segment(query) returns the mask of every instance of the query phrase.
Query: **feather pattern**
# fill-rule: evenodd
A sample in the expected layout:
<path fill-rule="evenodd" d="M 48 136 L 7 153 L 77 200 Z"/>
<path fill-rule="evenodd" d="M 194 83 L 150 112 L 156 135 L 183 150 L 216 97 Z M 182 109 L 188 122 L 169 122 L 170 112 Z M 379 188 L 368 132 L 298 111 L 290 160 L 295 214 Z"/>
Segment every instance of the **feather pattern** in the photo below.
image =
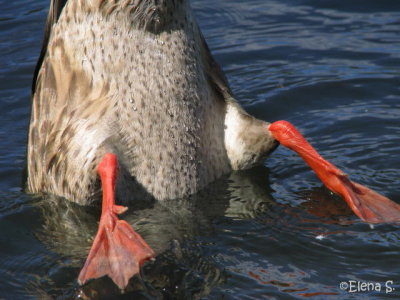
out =
<path fill-rule="evenodd" d="M 87 204 L 98 198 L 99 184 L 95 169 L 104 153 L 111 152 L 118 156 L 120 172 L 117 181 L 117 197 L 126 202 L 139 198 L 173 199 L 193 194 L 210 182 L 230 170 L 250 167 L 277 145 L 265 128 L 267 123 L 257 120 L 245 113 L 233 98 L 225 76 L 211 54 L 193 16 L 188 2 L 183 0 L 73 0 L 63 1 L 53 0 L 50 7 L 44 42 L 35 78 L 28 146 L 28 191 L 35 193 L 43 192 L 55 194 L 82 204 Z M 228 135 L 238 139 L 236 144 L 227 140 L 227 133 L 234 125 L 231 121 L 242 124 L 236 135 Z M 249 146 L 241 148 L 247 155 L 232 150 L 237 144 Z M 251 142 L 264 143 L 262 147 L 251 149 Z M 250 159 L 251 163 L 242 162 L 243 158 Z M 253 130 L 245 133 L 254 124 Z"/>

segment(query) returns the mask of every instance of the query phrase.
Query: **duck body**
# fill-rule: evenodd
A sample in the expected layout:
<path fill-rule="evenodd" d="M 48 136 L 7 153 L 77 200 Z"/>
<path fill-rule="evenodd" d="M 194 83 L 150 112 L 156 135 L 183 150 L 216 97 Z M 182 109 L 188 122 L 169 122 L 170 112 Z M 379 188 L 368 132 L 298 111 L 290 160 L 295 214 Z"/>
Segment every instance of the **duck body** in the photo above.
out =
<path fill-rule="evenodd" d="M 341 194 L 357 214 L 367 222 L 399 222 L 400 206 L 371 190 L 348 180 L 340 171 L 320 157 L 293 126 L 282 120 L 270 125 L 247 114 L 234 99 L 223 72 L 214 60 L 194 19 L 188 0 L 51 0 L 43 47 L 35 73 L 27 156 L 27 190 L 32 193 L 46 193 L 55 195 L 83 205 L 91 204 L 103 195 L 102 210 L 98 230 L 87 259 L 78 277 L 79 283 L 84 284 L 89 280 L 108 275 L 120 289 L 125 289 L 131 277 L 137 273 L 144 262 L 155 256 L 155 252 L 127 222 L 117 217 L 128 209 L 120 204 L 133 204 L 138 200 L 150 198 L 160 200 L 183 198 L 195 193 L 220 176 L 233 170 L 247 169 L 262 161 L 278 144 L 277 140 L 300 154 L 331 190 Z"/>
<path fill-rule="evenodd" d="M 214 60 L 194 19 L 189 3 L 181 0 L 139 1 L 135 0 L 125 1 L 78 0 L 58 1 L 52 0 L 53 18 L 48 20 L 48 42 L 39 61 L 34 89 L 28 146 L 28 191 L 35 193 L 43 192 L 57 195 L 80 204 L 89 204 L 99 198 L 100 186 L 96 168 L 105 153 L 113 153 L 118 157 L 119 169 L 116 186 L 116 194 L 119 201 L 127 203 L 139 198 L 150 197 L 158 200 L 180 198 L 195 193 L 220 176 L 235 169 L 247 169 L 260 162 L 276 147 L 277 143 L 267 129 L 268 123 L 254 118 L 246 113 L 233 98 L 227 82 L 221 70 Z"/>

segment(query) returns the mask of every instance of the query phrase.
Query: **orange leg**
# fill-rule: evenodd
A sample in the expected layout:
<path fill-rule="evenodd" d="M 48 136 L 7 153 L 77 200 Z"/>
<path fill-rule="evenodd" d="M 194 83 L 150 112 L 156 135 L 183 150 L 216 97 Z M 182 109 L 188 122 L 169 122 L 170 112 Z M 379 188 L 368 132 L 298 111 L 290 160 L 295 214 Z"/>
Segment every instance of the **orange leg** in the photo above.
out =
<path fill-rule="evenodd" d="M 127 285 L 130 278 L 139 272 L 140 266 L 146 261 L 155 256 L 154 252 L 148 245 L 140 235 L 136 233 L 133 229 L 126 221 L 118 219 L 117 215 L 126 211 L 127 207 L 115 205 L 115 185 L 117 173 L 117 157 L 113 154 L 107 152 L 104 156 L 98 167 L 98 172 L 101 178 L 103 193 L 102 212 L 98 230 L 85 264 L 80 273 L 78 278 L 79 284 L 84 284 L 87 280 L 101 277 L 107 275 L 111 278 L 120 289 L 124 289 Z"/>
<path fill-rule="evenodd" d="M 318 153 L 297 130 L 293 125 L 286 121 L 278 121 L 269 125 L 269 131 L 281 144 L 298 153 L 313 170 L 325 185 L 333 192 L 341 195 L 356 215 L 366 222 L 371 223 L 387 223 L 400 222 L 400 205 L 370 189 L 358 183 L 350 181 L 346 175 L 332 164 L 321 157 Z"/>

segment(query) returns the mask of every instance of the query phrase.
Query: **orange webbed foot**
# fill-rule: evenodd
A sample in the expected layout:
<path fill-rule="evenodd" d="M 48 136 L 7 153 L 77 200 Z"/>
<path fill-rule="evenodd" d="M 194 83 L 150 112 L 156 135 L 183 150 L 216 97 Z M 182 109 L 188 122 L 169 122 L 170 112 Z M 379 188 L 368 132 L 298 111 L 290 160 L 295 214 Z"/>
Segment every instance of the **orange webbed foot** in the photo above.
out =
<path fill-rule="evenodd" d="M 98 172 L 101 178 L 103 193 L 102 213 L 98 231 L 85 264 L 80 273 L 78 279 L 79 283 L 83 284 L 89 280 L 108 275 L 120 289 L 124 289 L 127 285 L 130 278 L 139 272 L 140 268 L 144 262 L 154 257 L 155 253 L 139 234 L 124 220 L 119 220 L 117 215 L 126 211 L 127 207 L 115 205 L 115 184 L 117 173 L 117 159 L 114 154 L 108 153 L 103 158 L 98 167 Z"/>
<path fill-rule="evenodd" d="M 360 184 L 350 181 L 346 175 L 332 164 L 321 157 L 318 153 L 292 124 L 286 121 L 278 121 L 269 125 L 268 129 L 274 137 L 283 145 L 299 154 L 304 160 L 314 171 L 324 184 L 328 188 L 333 192 L 342 196 L 354 213 L 364 221 L 370 223 L 395 223 L 400 222 L 400 205 L 372 190 Z"/>

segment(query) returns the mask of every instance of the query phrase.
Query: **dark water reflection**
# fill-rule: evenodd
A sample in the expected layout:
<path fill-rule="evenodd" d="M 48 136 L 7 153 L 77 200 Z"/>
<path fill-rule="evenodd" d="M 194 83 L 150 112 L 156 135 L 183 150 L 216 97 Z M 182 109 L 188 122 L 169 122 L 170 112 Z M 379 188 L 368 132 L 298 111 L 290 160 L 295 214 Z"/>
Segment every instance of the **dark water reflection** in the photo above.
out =
<path fill-rule="evenodd" d="M 400 272 L 399 267 L 400 233 L 397 225 L 379 225 L 372 229 L 358 220 L 342 201 L 325 189 L 297 156 L 280 147 L 262 168 L 228 175 L 191 198 L 138 211 L 131 211 L 126 217 L 161 255 L 143 269 L 143 280 L 134 279 L 123 299 L 194 299 L 199 298 L 212 299 L 361 299 L 400 298 Z M 283 118 L 297 125 L 320 151 L 357 181 L 367 185 L 400 203 L 400 3 L 396 0 L 311 1 L 307 0 L 265 1 L 216 1 L 192 1 L 198 20 L 211 49 L 225 70 L 235 94 L 248 111 L 260 118 L 272 121 Z M 62 299 L 79 298 L 116 299 L 116 292 L 108 279 L 94 281 L 80 291 L 75 281 L 96 230 L 97 209 L 80 207 L 55 198 L 27 196 L 22 192 L 21 185 L 25 154 L 26 133 L 29 116 L 29 99 L 32 74 L 39 50 L 48 1 L 0 1 L 0 198 L 0 299 Z M 386 293 L 385 289 L 351 293 L 339 289 L 340 282 L 351 280 L 380 283 L 392 280 L 394 291 Z"/>

